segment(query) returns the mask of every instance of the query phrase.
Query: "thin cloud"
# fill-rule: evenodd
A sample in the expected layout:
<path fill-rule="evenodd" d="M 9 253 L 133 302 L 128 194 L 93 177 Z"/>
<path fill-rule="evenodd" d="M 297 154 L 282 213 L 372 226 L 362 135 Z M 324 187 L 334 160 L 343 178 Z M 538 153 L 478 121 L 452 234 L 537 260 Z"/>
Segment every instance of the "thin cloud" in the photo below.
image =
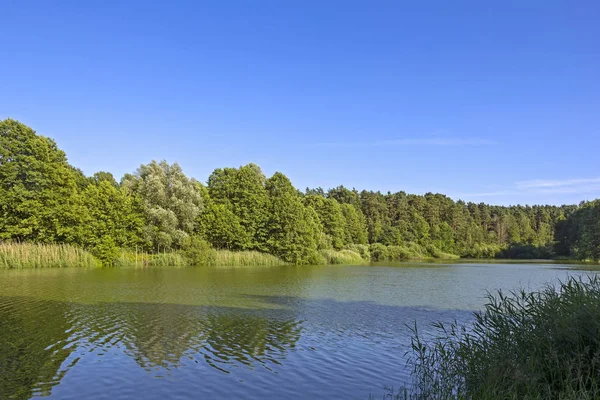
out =
<path fill-rule="evenodd" d="M 506 196 L 518 194 L 521 192 L 509 191 L 495 191 L 491 192 L 471 193 L 464 193 L 458 194 L 458 197 L 479 197 Z"/>
<path fill-rule="evenodd" d="M 596 184 L 600 183 L 600 177 L 596 178 L 582 178 L 578 179 L 558 180 L 542 180 L 538 179 L 534 180 L 522 181 L 516 183 L 517 187 L 525 189 L 534 188 L 551 188 L 571 186 L 579 186 L 592 184 Z"/>
<path fill-rule="evenodd" d="M 480 138 L 403 138 L 399 139 L 379 140 L 368 142 L 327 142 L 317 143 L 316 146 L 321 147 L 367 147 L 400 146 L 478 146 L 495 145 L 499 143 L 492 140 Z"/>
<path fill-rule="evenodd" d="M 440 146 L 471 146 L 494 145 L 499 144 L 495 141 L 478 138 L 410 138 L 408 139 L 385 140 L 380 142 L 381 145 L 404 145 L 411 146 L 409 145 Z"/>
<path fill-rule="evenodd" d="M 559 180 L 543 180 L 539 179 L 515 182 L 513 186 L 507 188 L 486 192 L 470 193 L 460 194 L 464 197 L 482 197 L 505 196 L 511 196 L 529 194 L 581 194 L 600 193 L 600 178 L 575 178 L 577 179 Z"/>

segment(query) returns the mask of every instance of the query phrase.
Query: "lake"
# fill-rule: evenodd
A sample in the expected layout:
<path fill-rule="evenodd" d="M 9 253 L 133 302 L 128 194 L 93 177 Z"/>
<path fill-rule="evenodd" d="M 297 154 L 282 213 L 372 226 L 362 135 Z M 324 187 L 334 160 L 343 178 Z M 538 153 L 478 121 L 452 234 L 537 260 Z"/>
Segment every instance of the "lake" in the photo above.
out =
<path fill-rule="evenodd" d="M 483 307 L 486 290 L 527 288 L 536 289 L 547 282 L 590 273 L 573 269 L 573 265 L 506 263 L 403 263 L 398 265 L 291 267 L 151 269 L 94 269 L 0 270 L 0 398 L 24 399 L 36 396 L 48 396 L 53 399 L 194 399 L 198 398 L 217 399 L 367 399 L 370 393 L 381 399 L 384 385 L 397 387 L 409 379 L 404 358 L 410 343 L 410 330 L 406 327 L 417 321 L 421 329 L 428 330 L 433 321 L 470 321 L 472 311 Z"/>

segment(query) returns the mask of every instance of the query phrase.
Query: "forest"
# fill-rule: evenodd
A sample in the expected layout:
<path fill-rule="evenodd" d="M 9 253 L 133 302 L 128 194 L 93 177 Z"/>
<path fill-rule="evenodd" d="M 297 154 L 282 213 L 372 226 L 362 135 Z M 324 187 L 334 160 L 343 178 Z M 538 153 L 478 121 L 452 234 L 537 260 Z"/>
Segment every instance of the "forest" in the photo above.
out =
<path fill-rule="evenodd" d="M 124 258 L 139 260 L 161 254 L 168 261 L 183 257 L 188 264 L 200 265 L 222 263 L 244 256 L 252 263 L 253 257 L 261 257 L 270 263 L 309 264 L 342 263 L 431 258 L 557 258 L 584 260 L 600 260 L 600 200 L 571 205 L 496 206 L 454 200 L 442 194 L 427 193 L 423 195 L 361 191 L 340 186 L 326 190 L 319 188 L 296 189 L 287 177 L 279 171 L 267 178 L 258 166 L 252 163 L 236 168 L 216 168 L 204 183 L 187 176 L 177 163 L 151 161 L 117 181 L 111 173 L 100 171 L 90 176 L 68 163 L 66 155 L 52 139 L 39 135 L 29 127 L 15 120 L 0 120 L 0 240 L 5 245 L 16 243 L 71 246 L 88 251 L 104 265 L 115 265 Z"/>

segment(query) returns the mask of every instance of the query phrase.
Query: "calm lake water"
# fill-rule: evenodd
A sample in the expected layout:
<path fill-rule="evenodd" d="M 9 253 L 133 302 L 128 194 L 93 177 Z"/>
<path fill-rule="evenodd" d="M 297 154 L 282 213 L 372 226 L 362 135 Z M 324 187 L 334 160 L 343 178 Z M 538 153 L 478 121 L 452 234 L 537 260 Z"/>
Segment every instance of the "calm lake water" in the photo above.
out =
<path fill-rule="evenodd" d="M 470 320 L 472 311 L 482 307 L 486 290 L 496 289 L 539 288 L 543 283 L 562 278 L 589 274 L 561 264 L 498 264 L 469 263 L 465 264 L 400 264 L 392 266 L 355 266 L 244 268 L 48 270 L 0 271 L 0 399 L 45 396 L 55 399 L 233 399 L 367 399 L 370 393 L 381 398 L 384 386 L 398 386 L 409 379 L 405 366 L 405 354 L 411 341 L 407 325 L 416 322 L 426 330 L 433 321 Z"/>

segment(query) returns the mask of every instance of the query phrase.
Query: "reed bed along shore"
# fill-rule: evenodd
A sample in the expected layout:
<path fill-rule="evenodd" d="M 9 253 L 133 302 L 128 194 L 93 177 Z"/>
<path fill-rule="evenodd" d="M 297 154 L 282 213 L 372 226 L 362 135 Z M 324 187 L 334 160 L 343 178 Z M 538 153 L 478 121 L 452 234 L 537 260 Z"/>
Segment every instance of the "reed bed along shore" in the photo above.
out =
<path fill-rule="evenodd" d="M 100 267 L 178 267 L 201 266 L 225 266 L 234 267 L 257 266 L 279 266 L 288 264 L 278 257 L 270 254 L 257 251 L 244 251 L 216 250 L 207 245 L 196 249 L 192 252 L 183 250 L 154 253 L 133 250 L 121 249 L 108 262 L 102 258 L 94 257 L 93 253 L 76 246 L 64 244 L 50 244 L 6 242 L 0 244 L 0 268 L 16 269 L 29 268 Z M 319 251 L 319 257 L 316 263 L 322 265 L 363 265 L 368 264 L 372 261 L 387 261 L 411 259 L 423 259 L 430 254 L 423 254 L 411 248 L 405 248 L 398 246 L 385 246 L 376 244 L 371 246 L 365 245 L 352 245 L 340 250 L 329 249 Z M 449 259 L 453 255 L 437 254 L 435 256 Z"/>
<path fill-rule="evenodd" d="M 0 243 L 0 268 L 11 269 L 36 268 L 56 268 L 75 267 L 92 268 L 101 266 L 100 262 L 87 251 L 77 247 L 65 244 L 52 244 L 12 243 L 8 242 L 6 243 Z"/>
<path fill-rule="evenodd" d="M 200 266 L 227 266 L 231 267 L 254 266 L 274 266 L 285 265 L 286 263 L 277 257 L 272 255 L 255 251 L 240 251 L 218 250 L 209 249 L 206 257 L 201 258 L 202 262 L 198 264 L 193 264 L 187 256 L 181 252 L 170 252 L 155 254 L 131 251 L 122 251 L 115 262 L 115 266 L 122 267 L 177 267 Z"/>

